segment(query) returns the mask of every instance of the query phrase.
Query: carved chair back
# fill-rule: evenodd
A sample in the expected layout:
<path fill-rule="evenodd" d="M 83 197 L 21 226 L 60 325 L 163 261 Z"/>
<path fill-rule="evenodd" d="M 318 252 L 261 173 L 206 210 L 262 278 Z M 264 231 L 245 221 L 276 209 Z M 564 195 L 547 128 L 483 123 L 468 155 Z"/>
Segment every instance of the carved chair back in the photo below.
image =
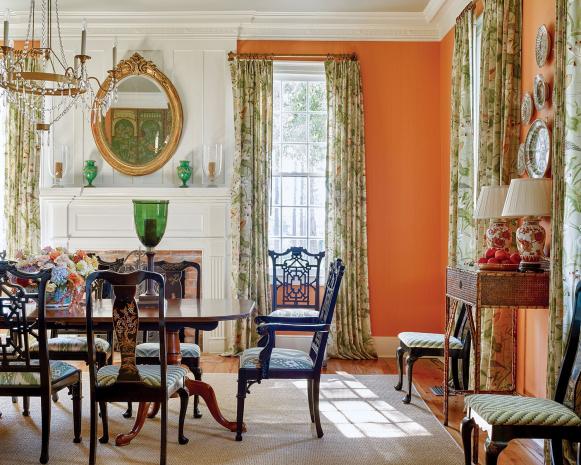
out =
<path fill-rule="evenodd" d="M 124 263 L 124 258 L 118 258 L 112 261 L 107 261 L 98 256 L 99 255 L 96 256 L 98 263 L 98 270 L 108 271 L 119 272 Z M 98 293 L 98 297 L 106 299 L 112 298 L 112 291 L 110 283 L 101 282 L 97 282 L 96 289 Z"/>
<path fill-rule="evenodd" d="M 291 247 L 280 254 L 270 249 L 268 253 L 272 261 L 272 277 L 273 281 L 272 296 L 272 307 L 273 311 L 280 307 L 294 307 L 319 309 L 320 299 L 319 293 L 320 285 L 320 271 L 325 252 L 311 253 L 302 247 Z"/>
<path fill-rule="evenodd" d="M 44 271 L 34 274 L 19 272 L 12 263 L 3 261 L 0 265 L 0 326 L 6 330 L 4 335 L 0 334 L 0 372 L 8 372 L 20 377 L 24 380 L 29 377 L 39 376 L 41 387 L 47 389 L 51 382 L 45 316 L 45 294 L 46 286 L 51 276 L 50 271 Z M 13 277 L 31 281 L 37 286 L 38 294 L 27 294 L 23 287 L 12 282 Z M 38 341 L 39 348 L 32 358 L 29 348 L 33 341 Z M 36 318 L 31 318 L 30 312 L 36 312 Z"/>
<path fill-rule="evenodd" d="M 112 313 L 113 327 L 118 343 L 121 356 L 121 364 L 116 384 L 128 382 L 142 382 L 136 364 L 136 349 L 139 324 L 139 309 L 135 298 L 138 285 L 149 278 L 156 283 L 161 291 L 159 296 L 158 305 L 161 377 L 161 387 L 167 391 L 166 377 L 167 373 L 167 356 L 165 320 L 164 278 L 159 273 L 144 271 L 137 271 L 130 273 L 118 273 L 110 271 L 96 271 L 89 276 L 86 281 L 86 311 L 89 369 L 92 389 L 96 384 L 96 368 L 93 323 L 93 300 L 90 290 L 93 283 L 97 280 L 103 280 L 112 286 L 114 297 L 112 305 Z"/>
<path fill-rule="evenodd" d="M 581 416 L 581 347 L 580 343 L 581 323 L 581 281 L 577 283 L 573 306 L 573 313 L 567 343 L 558 378 L 555 393 L 554 400 L 563 404 L 574 411 Z"/>
<path fill-rule="evenodd" d="M 332 324 L 334 313 L 345 268 L 341 259 L 337 259 L 331 264 L 327 279 L 324 296 L 319 313 L 320 322 L 328 325 Z M 310 352 L 310 356 L 314 363 L 315 370 L 320 372 L 324 359 L 324 355 L 328 339 L 329 332 L 316 332 L 313 336 Z"/>
<path fill-rule="evenodd" d="M 186 270 L 193 267 L 196 271 L 196 298 L 201 298 L 201 269 L 200 264 L 192 261 L 183 261 L 174 263 L 165 261 L 155 261 L 155 271 L 161 274 L 165 277 L 165 297 L 168 299 L 178 299 L 185 298 L 186 288 Z"/>

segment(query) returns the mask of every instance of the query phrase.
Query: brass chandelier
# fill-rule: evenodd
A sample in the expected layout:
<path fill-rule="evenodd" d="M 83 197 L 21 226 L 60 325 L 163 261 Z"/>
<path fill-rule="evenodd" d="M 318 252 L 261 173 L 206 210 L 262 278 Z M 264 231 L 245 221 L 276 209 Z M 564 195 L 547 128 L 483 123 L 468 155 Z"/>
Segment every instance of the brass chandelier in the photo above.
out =
<path fill-rule="evenodd" d="M 117 98 L 117 82 L 115 68 L 117 62 L 116 53 L 116 42 L 113 47 L 113 69 L 108 71 L 109 77 L 106 89 L 96 77 L 90 76 L 87 70 L 87 63 L 91 58 L 86 52 L 86 39 L 87 35 L 86 20 L 82 23 L 80 53 L 74 56 L 73 63 L 69 65 L 63 46 L 59 16 L 58 0 L 31 0 L 28 18 L 28 26 L 23 48 L 16 51 L 13 41 L 9 39 L 10 11 L 6 11 L 3 26 L 4 37 L 0 58 L 0 97 L 4 97 L 8 103 L 15 105 L 38 130 L 48 131 L 53 123 L 59 120 L 72 108 L 80 107 L 89 114 L 90 119 L 101 118 Z M 40 14 L 41 31 L 38 37 L 37 10 L 37 3 L 41 3 Z M 57 33 L 53 39 L 53 21 Z"/>

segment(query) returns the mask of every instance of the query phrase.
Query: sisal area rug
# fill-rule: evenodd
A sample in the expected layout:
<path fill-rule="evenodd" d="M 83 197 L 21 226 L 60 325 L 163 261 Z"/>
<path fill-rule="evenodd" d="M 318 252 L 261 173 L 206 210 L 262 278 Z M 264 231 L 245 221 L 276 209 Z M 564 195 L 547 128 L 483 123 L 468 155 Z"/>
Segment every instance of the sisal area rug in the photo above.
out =
<path fill-rule="evenodd" d="M 215 423 L 202 402 L 203 419 L 194 420 L 191 416 L 192 400 L 189 406 L 185 432 L 191 442 L 184 446 L 177 445 L 177 417 L 179 401 L 172 399 L 170 405 L 168 436 L 168 464 L 193 465 L 237 464 L 244 465 L 281 465 L 308 464 L 335 465 L 344 463 L 362 465 L 396 464 L 401 465 L 460 465 L 463 461 L 461 450 L 416 393 L 408 406 L 401 403 L 402 394 L 394 390 L 395 376 L 377 375 L 355 376 L 343 373 L 334 375 L 325 375 L 322 384 L 321 407 L 324 437 L 318 440 L 309 417 L 305 381 L 266 380 L 260 385 L 253 385 L 247 398 L 245 419 L 248 431 L 240 443 L 234 441 L 234 435 Z M 0 465 L 38 464 L 40 449 L 40 405 L 37 399 L 31 399 L 31 417 L 25 418 L 20 414 L 21 404 L 12 404 L 10 398 L 0 398 Z M 132 423 L 121 416 L 124 405 L 112 404 L 109 409 L 111 443 L 97 446 L 97 464 L 157 464 L 159 459 L 159 419 L 148 420 L 140 435 L 127 447 L 114 447 L 114 438 L 117 433 L 128 431 Z M 83 404 L 83 441 L 79 445 L 72 442 L 72 404 L 65 390 L 52 410 L 52 425 L 49 463 L 53 465 L 88 464 L 88 403 L 85 397 Z M 236 376 L 232 374 L 206 374 L 203 379 L 213 384 L 225 418 L 235 419 Z"/>

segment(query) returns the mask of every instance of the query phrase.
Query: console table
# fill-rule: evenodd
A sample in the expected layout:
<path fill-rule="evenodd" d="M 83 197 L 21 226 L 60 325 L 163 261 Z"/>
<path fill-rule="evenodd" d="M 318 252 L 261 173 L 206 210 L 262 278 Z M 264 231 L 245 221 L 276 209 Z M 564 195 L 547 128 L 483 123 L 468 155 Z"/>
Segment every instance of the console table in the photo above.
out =
<path fill-rule="evenodd" d="M 456 390 L 457 393 L 479 393 L 483 392 L 494 393 L 495 391 L 480 391 L 481 309 L 487 307 L 501 307 L 512 312 L 513 318 L 512 332 L 513 340 L 512 384 L 510 393 L 516 390 L 516 338 L 517 334 L 516 319 L 516 309 L 521 308 L 548 308 L 549 302 L 549 272 L 530 273 L 495 271 L 481 271 L 474 268 L 448 267 L 446 275 L 446 325 L 444 347 L 444 424 L 448 425 L 448 408 L 450 389 L 448 381 L 449 377 L 449 342 L 453 329 L 458 306 L 452 306 L 450 301 L 455 300 L 468 306 L 468 327 L 471 335 L 474 352 L 474 363 L 473 370 L 474 390 Z"/>

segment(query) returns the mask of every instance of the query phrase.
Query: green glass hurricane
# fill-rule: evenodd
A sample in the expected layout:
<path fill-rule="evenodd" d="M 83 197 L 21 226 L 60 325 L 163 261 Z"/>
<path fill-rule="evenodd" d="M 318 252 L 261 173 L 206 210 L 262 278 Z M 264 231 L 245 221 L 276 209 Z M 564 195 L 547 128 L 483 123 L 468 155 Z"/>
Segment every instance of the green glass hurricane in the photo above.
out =
<path fill-rule="evenodd" d="M 137 235 L 141 243 L 148 249 L 152 249 L 156 247 L 162 239 L 166 229 L 169 200 L 133 200 L 134 212 L 134 222 Z"/>

